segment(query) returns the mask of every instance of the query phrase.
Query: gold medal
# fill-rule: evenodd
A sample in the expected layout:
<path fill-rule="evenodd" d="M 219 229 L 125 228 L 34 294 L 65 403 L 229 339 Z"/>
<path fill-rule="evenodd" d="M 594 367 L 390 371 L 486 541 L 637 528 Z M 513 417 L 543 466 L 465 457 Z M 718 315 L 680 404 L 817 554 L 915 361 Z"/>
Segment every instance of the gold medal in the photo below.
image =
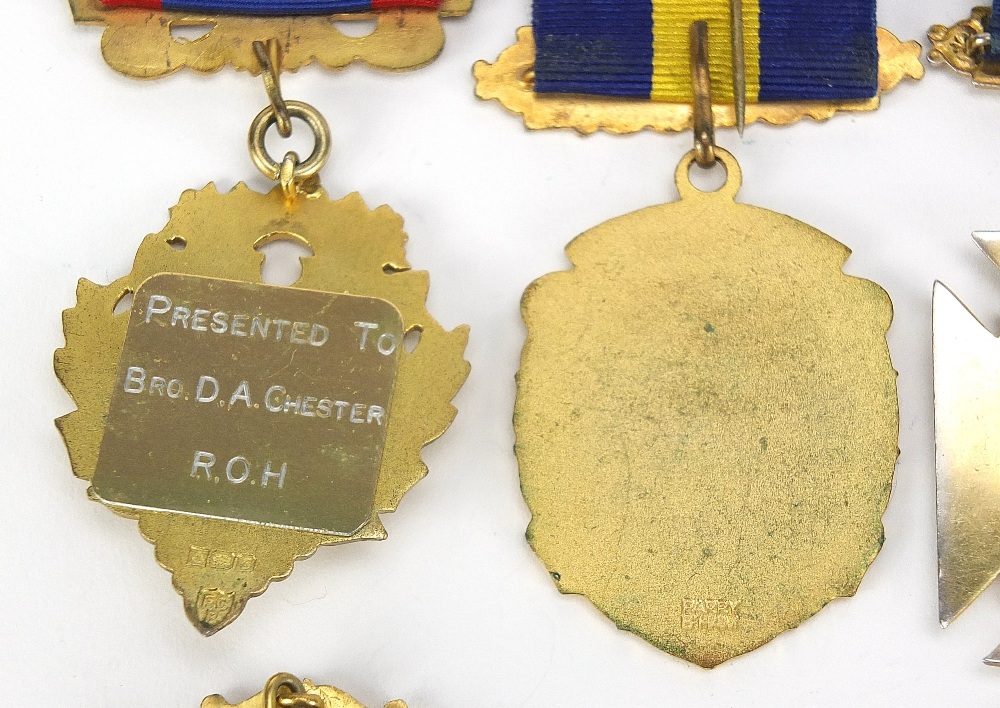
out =
<path fill-rule="evenodd" d="M 888 295 L 876 283 L 843 274 L 848 248 L 825 234 L 787 216 L 736 202 L 743 175 L 733 155 L 715 147 L 706 22 L 690 26 L 690 75 L 695 149 L 682 159 L 675 175 L 681 200 L 612 219 L 578 236 L 567 248 L 572 270 L 546 275 L 529 286 L 521 304 L 528 335 L 522 355 L 514 422 L 522 491 L 532 516 L 526 537 L 563 593 L 583 594 L 614 623 L 678 657 L 709 668 L 754 649 L 814 615 L 832 599 L 852 595 L 883 543 L 882 514 L 888 501 L 897 453 L 898 419 L 896 379 L 885 338 L 893 313 Z M 717 192 L 702 192 L 691 184 L 689 169 L 722 165 L 728 178 Z"/>
<path fill-rule="evenodd" d="M 130 274 L 106 286 L 80 280 L 76 306 L 64 313 L 66 346 L 56 352 L 54 369 L 78 408 L 57 421 L 68 448 L 75 475 L 89 483 L 89 496 L 136 523 L 183 597 L 186 614 L 202 634 L 210 635 L 237 618 L 246 602 L 322 546 L 386 536 L 378 515 L 394 510 L 404 494 L 426 473 L 419 450 L 446 430 L 456 412 L 450 402 L 470 371 L 463 357 L 468 328 L 445 331 L 426 310 L 427 273 L 412 270 L 405 257 L 402 218 L 386 206 L 370 209 L 356 193 L 333 201 L 319 185 L 318 174 L 329 154 L 329 128 L 312 106 L 281 100 L 274 60 L 257 45 L 273 102 L 253 121 L 249 141 L 253 161 L 279 185 L 264 195 L 241 184 L 223 194 L 212 185 L 184 193 L 163 230 L 142 240 Z M 262 246 L 287 240 L 309 249 L 300 278 L 290 287 L 276 287 L 262 281 Z M 304 162 L 291 152 L 279 163 L 266 154 L 264 136 L 283 117 L 305 120 L 315 136 L 315 150 Z"/>
<path fill-rule="evenodd" d="M 741 180 L 740 168 L 729 152 L 717 151 L 729 179 L 718 193 L 700 193 L 686 177 L 695 153 L 685 156 L 676 173 L 680 202 L 652 207 L 614 219 L 579 236 L 566 249 L 574 269 L 542 277 L 528 288 L 521 306 L 528 333 L 521 364 L 515 419 L 516 447 L 524 495 L 533 516 L 527 537 L 563 592 L 584 594 L 619 626 L 686 660 L 709 668 L 757 647 L 808 618 L 834 598 L 852 595 L 883 542 L 881 518 L 888 499 L 897 451 L 896 385 L 885 337 L 891 318 L 890 298 L 877 285 L 841 272 L 849 249 L 828 236 L 789 217 L 734 202 Z"/>

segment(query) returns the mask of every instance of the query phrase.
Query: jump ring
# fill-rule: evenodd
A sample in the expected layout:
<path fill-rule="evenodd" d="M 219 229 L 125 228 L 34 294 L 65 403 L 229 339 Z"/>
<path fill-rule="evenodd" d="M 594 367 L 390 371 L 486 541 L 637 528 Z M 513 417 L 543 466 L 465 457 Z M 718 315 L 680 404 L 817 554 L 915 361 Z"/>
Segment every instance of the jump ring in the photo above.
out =
<path fill-rule="evenodd" d="M 291 674 L 287 673 L 280 673 L 271 677 L 265 686 L 263 698 L 266 708 L 278 708 L 280 698 L 289 693 L 300 693 L 304 692 L 304 685 L 298 678 Z"/>
<path fill-rule="evenodd" d="M 315 143 L 313 150 L 309 157 L 297 165 L 293 176 L 296 181 L 302 181 L 317 174 L 328 160 L 331 147 L 329 126 L 321 114 L 311 105 L 297 101 L 286 101 L 289 117 L 302 119 L 313 132 Z M 265 137 L 268 130 L 278 122 L 278 115 L 273 105 L 265 108 L 254 119 L 249 130 L 248 145 L 252 160 L 260 171 L 274 181 L 281 178 L 281 163 L 275 160 L 268 154 L 265 144 Z"/>

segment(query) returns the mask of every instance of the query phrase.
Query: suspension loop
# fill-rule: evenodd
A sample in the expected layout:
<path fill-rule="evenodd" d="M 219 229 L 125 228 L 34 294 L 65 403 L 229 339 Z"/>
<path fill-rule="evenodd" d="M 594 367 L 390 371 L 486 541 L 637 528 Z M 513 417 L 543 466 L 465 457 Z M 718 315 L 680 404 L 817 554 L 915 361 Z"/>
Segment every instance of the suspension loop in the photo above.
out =
<path fill-rule="evenodd" d="M 304 693 L 305 688 L 301 680 L 289 673 L 280 673 L 271 677 L 265 685 L 264 694 L 264 702 L 265 708 L 279 708 L 281 698 L 294 694 Z"/>
<path fill-rule="evenodd" d="M 306 688 L 302 681 L 290 673 L 280 673 L 271 677 L 266 684 L 263 695 L 265 708 L 327 708 L 326 700 L 320 695 L 306 693 Z"/>
<path fill-rule="evenodd" d="M 712 105 L 708 50 L 708 27 L 705 21 L 696 21 L 690 25 L 690 55 L 692 86 L 694 99 L 693 111 L 694 146 L 697 165 L 703 168 L 710 168 L 716 164 L 716 152 L 714 116 Z"/>
<path fill-rule="evenodd" d="M 290 137 L 292 129 L 290 116 L 283 98 L 280 85 L 280 76 L 282 69 L 282 55 L 281 48 L 277 40 L 272 38 L 266 41 L 255 40 L 252 46 L 258 62 L 268 97 L 276 115 L 276 121 L 279 133 L 284 138 Z"/>
<path fill-rule="evenodd" d="M 316 175 L 328 160 L 331 147 L 330 133 L 328 125 L 323 117 L 314 107 L 300 101 L 288 101 L 286 105 L 289 116 L 303 120 L 313 132 L 315 143 L 312 153 L 303 161 L 299 162 L 298 157 L 294 156 L 294 164 L 289 185 L 295 186 Z M 251 125 L 248 137 L 248 145 L 252 160 L 261 172 L 271 179 L 285 183 L 283 169 L 293 153 L 288 153 L 282 163 L 277 162 L 268 154 L 265 143 L 265 137 L 269 128 L 277 123 L 277 112 L 273 106 L 268 106 L 257 115 Z"/>

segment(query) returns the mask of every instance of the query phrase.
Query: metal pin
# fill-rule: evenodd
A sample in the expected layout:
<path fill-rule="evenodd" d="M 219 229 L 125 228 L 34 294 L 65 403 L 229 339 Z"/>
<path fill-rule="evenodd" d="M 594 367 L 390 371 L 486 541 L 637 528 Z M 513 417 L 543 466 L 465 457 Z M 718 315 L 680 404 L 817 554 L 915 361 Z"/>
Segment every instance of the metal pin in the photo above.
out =
<path fill-rule="evenodd" d="M 732 72 L 733 81 L 734 103 L 738 134 L 742 137 L 745 129 L 746 115 L 747 87 L 745 55 L 745 34 L 743 8 L 743 0 L 730 0 Z"/>
<path fill-rule="evenodd" d="M 708 24 L 704 21 L 697 21 L 691 24 L 689 34 L 691 71 L 693 95 L 693 119 L 694 139 L 697 164 L 703 168 L 713 167 L 716 162 L 714 126 L 714 119 L 711 96 L 711 83 L 708 53 Z"/>

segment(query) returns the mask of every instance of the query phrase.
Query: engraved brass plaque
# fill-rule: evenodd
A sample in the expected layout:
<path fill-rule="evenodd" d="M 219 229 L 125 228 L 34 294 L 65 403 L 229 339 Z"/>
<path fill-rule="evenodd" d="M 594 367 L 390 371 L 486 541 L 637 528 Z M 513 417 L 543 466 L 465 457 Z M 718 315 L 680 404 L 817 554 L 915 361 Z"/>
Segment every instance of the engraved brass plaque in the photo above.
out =
<path fill-rule="evenodd" d="M 371 520 L 403 335 L 400 312 L 387 300 L 168 273 L 150 276 L 135 293 L 93 484 L 94 493 L 107 504 L 245 522 L 336 535 L 351 535 Z"/>

